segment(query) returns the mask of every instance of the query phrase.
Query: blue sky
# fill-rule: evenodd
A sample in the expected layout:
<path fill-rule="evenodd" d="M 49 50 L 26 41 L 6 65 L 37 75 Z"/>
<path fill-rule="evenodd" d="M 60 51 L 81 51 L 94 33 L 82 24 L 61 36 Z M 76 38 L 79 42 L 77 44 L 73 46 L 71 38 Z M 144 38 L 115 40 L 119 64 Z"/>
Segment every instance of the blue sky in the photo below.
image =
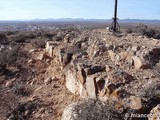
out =
<path fill-rule="evenodd" d="M 27 19 L 34 19 L 39 18 L 43 19 L 52 18 L 84 18 L 88 19 L 92 18 L 99 19 L 110 19 L 113 17 L 114 1 L 115 0 L 1 0 L 0 3 L 0 20 L 6 20 Z M 121 19 L 131 18 L 132 19 L 160 19 L 160 0 L 118 0 L 118 17 Z"/>

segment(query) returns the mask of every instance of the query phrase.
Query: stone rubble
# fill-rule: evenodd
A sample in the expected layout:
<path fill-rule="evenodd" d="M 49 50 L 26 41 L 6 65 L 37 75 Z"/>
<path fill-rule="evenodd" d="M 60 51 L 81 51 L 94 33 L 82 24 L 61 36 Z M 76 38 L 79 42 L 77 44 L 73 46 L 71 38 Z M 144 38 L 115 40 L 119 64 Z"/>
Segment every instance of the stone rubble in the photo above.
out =
<path fill-rule="evenodd" d="M 136 93 L 135 87 L 131 85 L 133 84 L 138 85 L 136 89 L 140 89 L 140 80 L 144 81 L 151 78 L 144 79 L 143 75 L 146 72 L 159 62 L 160 58 L 160 48 L 157 46 L 160 42 L 156 42 L 156 46 L 152 47 L 145 45 L 141 45 L 138 43 L 133 44 L 131 41 L 126 42 L 126 40 L 122 40 L 120 44 L 118 40 L 109 41 L 103 38 L 106 33 L 104 31 L 100 31 L 102 38 L 97 38 L 96 33 L 83 42 L 76 41 L 77 39 L 71 41 L 67 35 L 65 38 L 64 43 L 56 44 L 51 44 L 51 42 L 47 42 L 46 48 L 46 52 L 49 56 L 57 59 L 62 67 L 64 71 L 66 86 L 71 93 L 78 95 L 82 98 L 86 98 L 99 99 L 106 102 L 107 101 L 114 102 L 118 109 L 122 107 L 128 109 L 138 110 L 143 109 L 143 101 L 140 97 L 132 93 Z M 57 50 L 56 46 L 59 46 L 59 50 Z M 120 39 L 115 37 L 114 39 Z M 65 47 L 67 43 L 68 47 Z"/>

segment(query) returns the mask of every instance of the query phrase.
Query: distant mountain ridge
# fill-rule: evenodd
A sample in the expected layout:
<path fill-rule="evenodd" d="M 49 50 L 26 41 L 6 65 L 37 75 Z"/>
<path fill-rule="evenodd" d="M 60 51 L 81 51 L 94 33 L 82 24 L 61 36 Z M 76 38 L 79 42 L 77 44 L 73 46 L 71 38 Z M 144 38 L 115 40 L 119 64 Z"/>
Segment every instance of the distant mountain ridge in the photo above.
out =
<path fill-rule="evenodd" d="M 62 22 L 60 21 L 64 22 L 62 21 L 67 22 L 67 21 L 69 22 L 72 21 L 70 22 L 75 21 L 83 21 L 81 22 L 86 21 L 100 22 L 113 21 L 110 19 L 91 19 L 77 18 L 62 18 L 56 19 L 50 18 L 48 19 L 39 19 L 29 20 L 32 21 L 58 21 Z M 140 19 L 119 19 L 120 22 L 133 22 L 131 23 L 140 22 L 147 22 L 156 23 L 160 23 L 160 20 L 154 20 Z"/>
<path fill-rule="evenodd" d="M 17 22 L 100 22 L 104 23 L 113 21 L 110 19 L 92 19 L 76 18 L 60 18 L 58 19 L 51 18 L 47 19 L 39 19 L 25 20 L 26 19 L 22 20 L 24 19 L 18 20 L 0 20 L 0 23 L 4 23 Z M 160 24 L 160 20 L 155 20 L 139 19 L 119 19 L 118 21 L 122 23 L 150 23 L 155 24 L 153 23 Z"/>

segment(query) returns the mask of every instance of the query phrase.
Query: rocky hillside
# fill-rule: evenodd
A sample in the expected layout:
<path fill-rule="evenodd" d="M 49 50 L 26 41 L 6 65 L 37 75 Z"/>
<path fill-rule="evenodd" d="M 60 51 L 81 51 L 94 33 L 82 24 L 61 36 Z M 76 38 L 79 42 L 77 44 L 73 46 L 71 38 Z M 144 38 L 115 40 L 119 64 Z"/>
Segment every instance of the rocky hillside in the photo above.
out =
<path fill-rule="evenodd" d="M 0 103 L 1 113 L 0 117 L 3 119 L 16 120 L 44 120 L 89 120 L 87 119 L 96 120 L 130 120 L 134 119 L 143 120 L 153 120 L 159 114 L 160 94 L 160 85 L 159 81 L 160 75 L 160 41 L 150 36 L 133 32 L 128 33 L 124 32 L 118 35 L 114 35 L 105 29 L 95 29 L 91 30 L 75 28 L 69 28 L 65 29 L 57 29 L 49 31 L 41 31 L 32 33 L 3 33 L 1 36 L 0 73 L 1 71 L 0 80 L 1 93 Z M 155 33 L 156 37 L 159 35 Z"/>

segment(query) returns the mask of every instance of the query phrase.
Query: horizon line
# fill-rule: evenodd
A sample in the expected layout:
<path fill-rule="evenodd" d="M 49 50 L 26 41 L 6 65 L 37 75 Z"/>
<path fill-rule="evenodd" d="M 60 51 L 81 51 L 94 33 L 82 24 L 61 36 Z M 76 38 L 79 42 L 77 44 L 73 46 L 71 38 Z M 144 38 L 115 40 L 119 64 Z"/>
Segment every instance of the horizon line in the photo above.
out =
<path fill-rule="evenodd" d="M 1 21 L 23 21 L 21 22 L 26 21 L 52 21 L 56 20 L 54 21 L 58 20 L 56 21 L 61 20 L 65 20 L 63 21 L 67 20 L 69 21 L 70 20 L 85 20 L 83 21 L 88 20 L 108 20 L 106 21 L 111 20 L 113 19 L 109 19 L 105 18 L 107 19 L 101 18 L 36 18 L 34 19 L 19 19 L 5 20 L 0 20 Z M 143 19 L 133 18 L 125 18 L 123 19 L 117 19 L 120 20 L 132 20 L 147 21 L 160 21 L 160 19 L 145 19 L 141 18 Z"/>

